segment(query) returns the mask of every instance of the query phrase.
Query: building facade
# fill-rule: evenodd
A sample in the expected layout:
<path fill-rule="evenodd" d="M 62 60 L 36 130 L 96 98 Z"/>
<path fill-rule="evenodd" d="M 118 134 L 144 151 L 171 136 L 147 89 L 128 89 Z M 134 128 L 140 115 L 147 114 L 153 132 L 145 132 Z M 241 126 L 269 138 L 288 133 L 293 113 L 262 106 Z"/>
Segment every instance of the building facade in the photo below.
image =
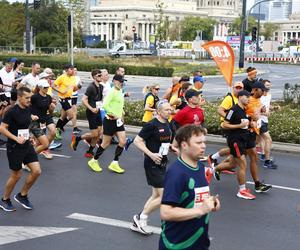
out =
<path fill-rule="evenodd" d="M 138 37 L 143 41 L 149 41 L 150 34 L 155 34 L 160 16 L 160 10 L 162 10 L 164 17 L 168 19 L 170 23 L 175 23 L 183 20 L 185 16 L 207 17 L 214 18 L 218 22 L 214 29 L 214 36 L 226 36 L 230 23 L 241 13 L 241 0 L 166 0 L 162 1 L 152 0 L 130 0 L 126 1 L 118 0 L 89 0 L 89 18 L 87 19 L 89 23 L 89 30 L 86 34 L 100 36 L 101 40 L 109 41 L 114 40 L 129 40 L 133 38 L 133 33 L 137 33 Z M 158 7 L 158 3 L 163 3 L 162 7 Z"/>

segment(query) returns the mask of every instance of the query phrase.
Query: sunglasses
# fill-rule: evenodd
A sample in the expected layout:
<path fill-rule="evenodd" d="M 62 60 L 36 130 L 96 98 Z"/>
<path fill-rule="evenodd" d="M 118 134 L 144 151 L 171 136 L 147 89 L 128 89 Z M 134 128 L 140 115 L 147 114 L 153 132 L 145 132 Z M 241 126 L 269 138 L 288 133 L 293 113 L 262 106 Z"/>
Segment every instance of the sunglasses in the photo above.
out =
<path fill-rule="evenodd" d="M 233 87 L 236 89 L 244 89 L 241 87 Z"/>
<path fill-rule="evenodd" d="M 95 77 L 101 77 L 101 74 L 97 74 L 99 75 L 95 75 Z"/>
<path fill-rule="evenodd" d="M 153 88 L 156 90 L 160 90 L 160 88 Z"/>

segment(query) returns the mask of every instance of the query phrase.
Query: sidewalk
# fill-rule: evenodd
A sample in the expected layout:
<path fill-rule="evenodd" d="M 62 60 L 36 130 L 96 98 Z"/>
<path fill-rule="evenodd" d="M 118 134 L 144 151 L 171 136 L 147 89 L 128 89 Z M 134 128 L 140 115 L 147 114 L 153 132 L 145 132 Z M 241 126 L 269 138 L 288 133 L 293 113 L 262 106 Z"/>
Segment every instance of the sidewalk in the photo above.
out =
<path fill-rule="evenodd" d="M 272 149 L 273 151 L 285 153 L 300 153 L 300 144 L 285 143 L 277 142 L 273 142 Z M 219 135 L 208 134 L 206 137 L 206 140 L 208 144 L 220 144 L 218 145 L 223 146 L 227 145 L 226 143 L 226 139 L 223 137 Z M 142 127 L 136 126 L 125 125 L 126 131 L 129 134 L 134 136 L 138 134 Z M 87 128 L 88 128 L 88 122 L 83 120 L 78 120 L 77 123 L 78 127 Z"/>

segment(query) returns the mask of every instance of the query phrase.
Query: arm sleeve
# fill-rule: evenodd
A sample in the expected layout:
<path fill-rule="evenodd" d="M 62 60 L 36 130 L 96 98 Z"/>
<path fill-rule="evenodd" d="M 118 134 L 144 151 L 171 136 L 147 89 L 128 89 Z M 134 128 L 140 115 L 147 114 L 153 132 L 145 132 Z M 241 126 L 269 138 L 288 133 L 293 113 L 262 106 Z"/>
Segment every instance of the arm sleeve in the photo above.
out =
<path fill-rule="evenodd" d="M 12 124 L 13 121 L 12 120 L 11 110 L 8 110 L 4 116 L 3 120 L 1 121 L 4 123 L 9 125 Z"/>
<path fill-rule="evenodd" d="M 85 95 L 89 97 L 91 96 L 93 92 L 91 84 L 90 86 L 88 86 L 85 92 Z"/>
<path fill-rule="evenodd" d="M 174 121 L 179 125 L 181 125 L 183 121 L 184 117 L 185 109 L 183 109 L 178 112 L 176 114 L 173 118 Z"/>
<path fill-rule="evenodd" d="M 221 107 L 225 109 L 225 110 L 229 110 L 232 106 L 232 98 L 230 96 L 226 96 L 222 102 L 220 106 Z"/>
<path fill-rule="evenodd" d="M 149 122 L 145 124 L 141 130 L 138 135 L 145 140 L 146 140 L 152 136 L 153 134 L 154 127 L 151 122 Z"/>
<path fill-rule="evenodd" d="M 61 83 L 61 76 L 59 77 L 54 81 L 54 85 L 58 87 L 60 87 Z"/>

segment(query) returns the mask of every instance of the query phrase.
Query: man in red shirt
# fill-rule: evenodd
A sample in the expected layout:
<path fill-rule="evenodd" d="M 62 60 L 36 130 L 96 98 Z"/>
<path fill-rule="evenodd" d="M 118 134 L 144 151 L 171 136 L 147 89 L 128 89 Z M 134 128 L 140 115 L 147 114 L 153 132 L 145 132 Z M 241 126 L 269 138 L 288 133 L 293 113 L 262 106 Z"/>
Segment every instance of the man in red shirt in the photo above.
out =
<path fill-rule="evenodd" d="M 190 89 L 185 93 L 185 98 L 188 104 L 186 107 L 181 110 L 173 117 L 173 121 L 172 122 L 174 126 L 175 124 L 176 129 L 187 124 L 201 125 L 202 127 L 204 124 L 204 114 L 203 110 L 199 107 L 201 96 L 200 96 L 202 92 L 194 89 Z"/>

